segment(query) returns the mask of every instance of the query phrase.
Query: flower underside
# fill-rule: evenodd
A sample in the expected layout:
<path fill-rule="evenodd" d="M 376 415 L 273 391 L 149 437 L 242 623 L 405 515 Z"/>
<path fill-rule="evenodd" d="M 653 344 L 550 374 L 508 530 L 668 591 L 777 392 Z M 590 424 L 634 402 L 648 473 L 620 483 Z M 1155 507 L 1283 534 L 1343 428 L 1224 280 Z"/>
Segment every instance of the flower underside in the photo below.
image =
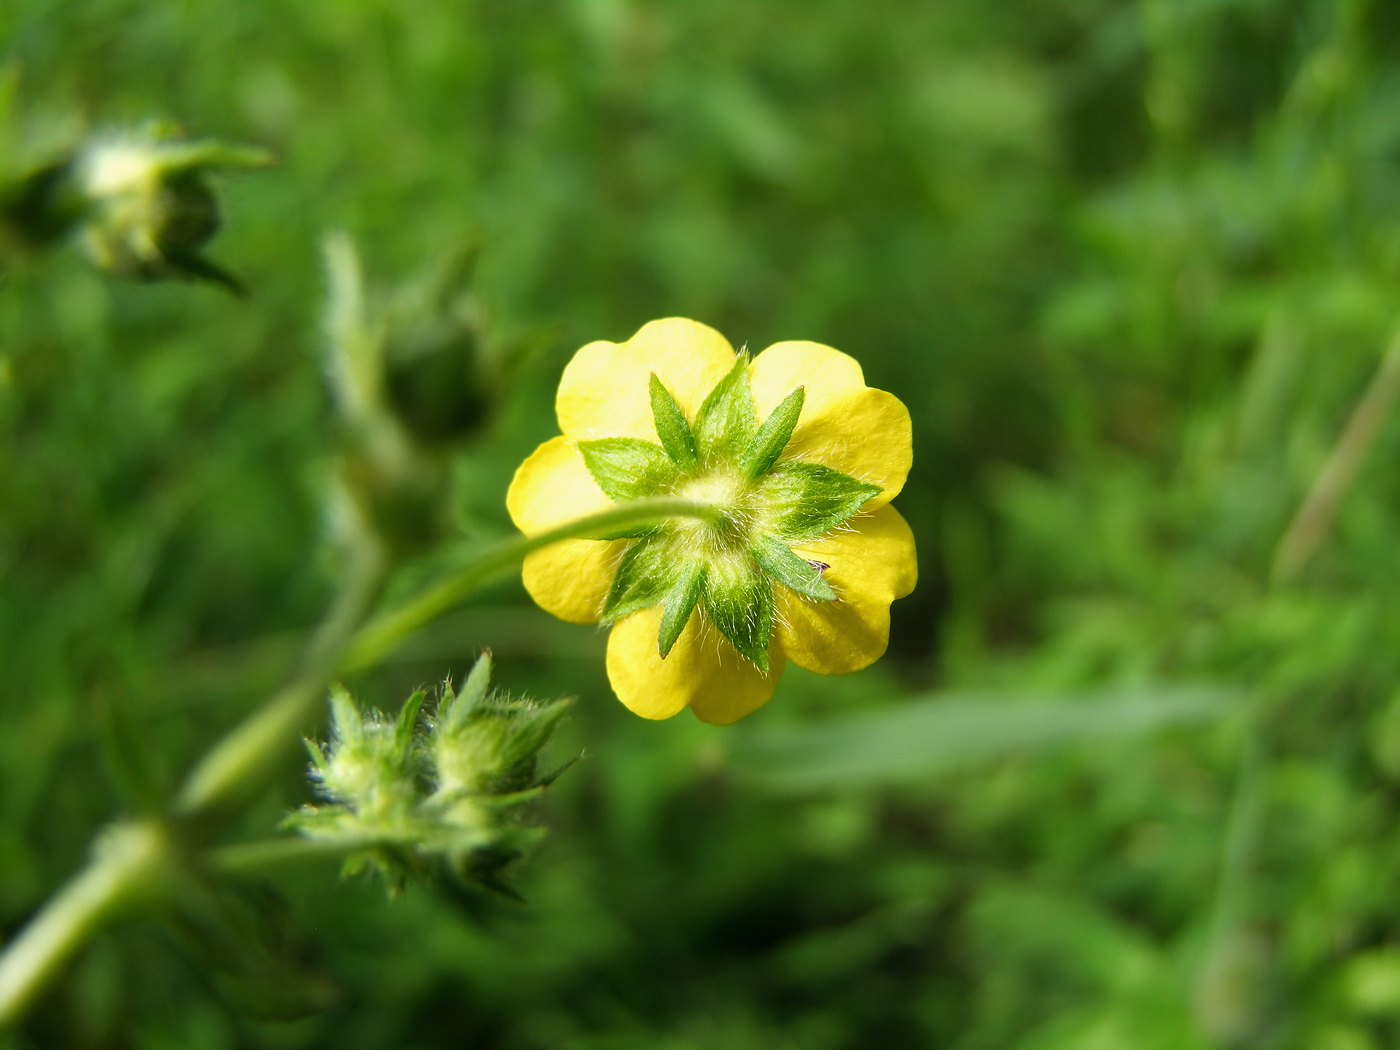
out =
<path fill-rule="evenodd" d="M 698 606 L 743 658 L 767 672 L 774 613 L 774 584 L 785 586 L 810 600 L 831 601 L 838 597 L 824 577 L 825 564 L 802 559 L 791 547 L 823 536 L 852 518 L 881 489 L 819 464 L 781 458 L 801 414 L 805 395 L 801 386 L 790 393 L 760 425 L 749 382 L 747 354 L 740 354 L 733 369 L 708 393 L 692 424 L 654 372 L 650 380 L 651 405 L 660 444 L 631 437 L 578 442 L 582 457 L 601 490 L 615 502 L 667 495 L 689 498 L 715 507 L 715 519 L 674 522 L 602 537 L 632 540 L 617 570 L 602 613 L 606 624 L 659 604 L 664 605 L 658 636 L 659 653 L 665 658 Z"/>

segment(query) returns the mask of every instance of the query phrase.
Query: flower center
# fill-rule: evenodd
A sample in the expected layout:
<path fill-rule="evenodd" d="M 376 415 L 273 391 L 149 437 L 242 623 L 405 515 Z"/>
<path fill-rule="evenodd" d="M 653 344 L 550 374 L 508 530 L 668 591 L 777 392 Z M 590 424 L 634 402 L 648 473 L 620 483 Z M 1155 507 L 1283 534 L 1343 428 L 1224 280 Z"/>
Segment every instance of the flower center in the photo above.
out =
<path fill-rule="evenodd" d="M 719 509 L 722 516 L 717 520 L 690 519 L 676 522 L 674 535 L 693 553 L 712 555 L 731 554 L 747 547 L 758 516 L 757 497 L 753 483 L 734 469 L 716 465 L 681 480 L 676 487 L 676 494 L 684 498 L 708 504 Z"/>

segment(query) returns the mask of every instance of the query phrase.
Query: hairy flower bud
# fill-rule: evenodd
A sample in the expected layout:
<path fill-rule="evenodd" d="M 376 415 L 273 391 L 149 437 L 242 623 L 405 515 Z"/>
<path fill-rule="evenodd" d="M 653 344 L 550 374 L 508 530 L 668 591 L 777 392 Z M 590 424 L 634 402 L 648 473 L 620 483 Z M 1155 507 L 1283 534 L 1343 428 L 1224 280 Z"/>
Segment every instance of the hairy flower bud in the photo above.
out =
<path fill-rule="evenodd" d="M 491 660 L 484 654 L 459 692 L 445 685 L 432 718 L 419 717 L 427 694 L 416 692 L 393 720 L 376 711 L 363 712 L 343 690 L 332 694 L 333 735 L 326 745 L 307 742 L 313 761 L 310 775 L 325 802 L 305 807 L 288 817 L 288 823 L 309 837 L 347 846 L 346 874 L 373 867 L 395 893 L 410 879 L 441 871 L 513 896 L 498 872 L 542 834 L 541 829 L 520 824 L 516 813 L 522 804 L 536 797 L 562 770 L 540 775 L 540 754 L 569 705 L 566 700 L 543 705 L 504 697 L 489 690 Z"/>

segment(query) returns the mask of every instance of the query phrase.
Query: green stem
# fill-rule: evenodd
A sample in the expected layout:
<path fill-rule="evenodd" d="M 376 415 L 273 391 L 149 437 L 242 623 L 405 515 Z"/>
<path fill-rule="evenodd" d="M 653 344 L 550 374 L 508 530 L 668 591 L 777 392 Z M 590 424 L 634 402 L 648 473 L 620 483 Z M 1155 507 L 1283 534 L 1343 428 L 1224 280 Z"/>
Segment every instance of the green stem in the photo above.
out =
<path fill-rule="evenodd" d="M 295 737 L 296 730 L 312 715 L 328 681 L 335 673 L 343 653 L 375 597 L 387 568 L 387 558 L 380 541 L 362 534 L 352 550 L 347 576 L 324 622 L 313 637 L 299 671 L 261 707 L 209 751 L 190 774 L 176 798 L 174 809 L 179 816 L 189 816 L 212 809 L 229 800 L 276 762 Z"/>
<path fill-rule="evenodd" d="M 354 549 L 346 581 L 294 678 L 211 750 L 195 767 L 175 800 L 175 815 L 188 818 L 231 802 L 275 763 L 322 699 L 326 684 L 337 671 L 370 667 L 413 632 L 534 551 L 565 539 L 596 536 L 676 517 L 714 518 L 717 513 L 711 505 L 676 498 L 641 500 L 571 522 L 536 536 L 518 538 L 493 546 L 466 567 L 357 631 L 387 569 L 385 553 L 377 542 L 363 537 Z M 100 844 L 94 861 L 57 894 L 0 957 L 0 1031 L 16 1023 L 33 998 L 100 924 L 125 902 L 144 892 L 156 892 L 161 872 L 170 867 L 168 840 L 163 826 L 147 824 L 115 826 Z M 231 873 L 363 849 L 380 841 L 291 839 L 231 846 L 210 854 L 211 866 Z"/>
<path fill-rule="evenodd" d="M 374 665 L 416 630 L 452 608 L 504 570 L 520 562 L 530 553 L 565 539 L 596 536 L 675 517 L 716 518 L 718 512 L 709 504 L 674 498 L 656 498 L 636 501 L 574 521 L 531 537 L 522 537 L 503 542 L 488 550 L 471 563 L 399 607 L 375 619 L 357 634 L 349 646 L 341 666 L 346 671 L 360 670 Z"/>
<path fill-rule="evenodd" d="M 383 836 L 345 836 L 334 838 L 313 838 L 297 836 L 270 839 L 231 845 L 210 851 L 204 859 L 211 869 L 230 874 L 251 874 L 298 863 L 343 857 L 347 854 L 385 844 Z"/>
<path fill-rule="evenodd" d="M 377 542 L 363 541 L 338 602 L 312 644 L 302 670 L 270 700 L 210 751 L 192 772 L 177 797 L 175 812 L 185 817 L 219 807 L 276 762 L 320 702 L 326 683 L 339 671 L 361 670 L 373 665 L 416 630 L 448 610 L 532 552 L 565 539 L 599 535 L 675 517 L 715 517 L 713 506 L 683 499 L 659 498 L 636 501 L 567 523 L 533 537 L 519 537 L 491 547 L 462 569 L 355 632 L 384 575 L 385 557 Z"/>
<path fill-rule="evenodd" d="M 164 829 L 155 823 L 115 825 L 99 840 L 94 859 L 88 867 L 70 881 L 20 933 L 0 957 L 0 1032 L 13 1025 L 56 972 L 111 915 L 134 897 L 153 890 L 169 863 L 169 845 Z"/>

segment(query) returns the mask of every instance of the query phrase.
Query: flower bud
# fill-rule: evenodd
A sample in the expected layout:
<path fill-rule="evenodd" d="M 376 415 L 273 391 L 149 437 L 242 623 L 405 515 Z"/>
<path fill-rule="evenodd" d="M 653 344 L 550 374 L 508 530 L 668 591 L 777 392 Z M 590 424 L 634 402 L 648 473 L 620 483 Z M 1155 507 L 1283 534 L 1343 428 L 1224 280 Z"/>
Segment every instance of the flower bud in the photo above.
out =
<path fill-rule="evenodd" d="M 481 309 L 469 286 L 478 251 L 470 247 L 457 252 L 427 278 L 399 289 L 387 310 L 384 354 L 385 386 L 390 407 L 417 441 L 430 446 L 455 441 L 479 431 L 485 424 L 496 394 L 495 356 L 484 325 Z"/>
<path fill-rule="evenodd" d="M 200 254 L 221 226 L 218 203 L 206 173 L 217 167 L 255 167 L 271 162 L 263 151 L 213 142 L 182 142 L 157 130 L 100 137 L 81 150 L 73 162 L 71 176 L 75 191 L 83 203 L 83 216 L 77 231 L 86 253 L 99 268 L 133 279 L 155 280 L 173 277 L 212 280 L 242 295 L 240 281 Z"/>

